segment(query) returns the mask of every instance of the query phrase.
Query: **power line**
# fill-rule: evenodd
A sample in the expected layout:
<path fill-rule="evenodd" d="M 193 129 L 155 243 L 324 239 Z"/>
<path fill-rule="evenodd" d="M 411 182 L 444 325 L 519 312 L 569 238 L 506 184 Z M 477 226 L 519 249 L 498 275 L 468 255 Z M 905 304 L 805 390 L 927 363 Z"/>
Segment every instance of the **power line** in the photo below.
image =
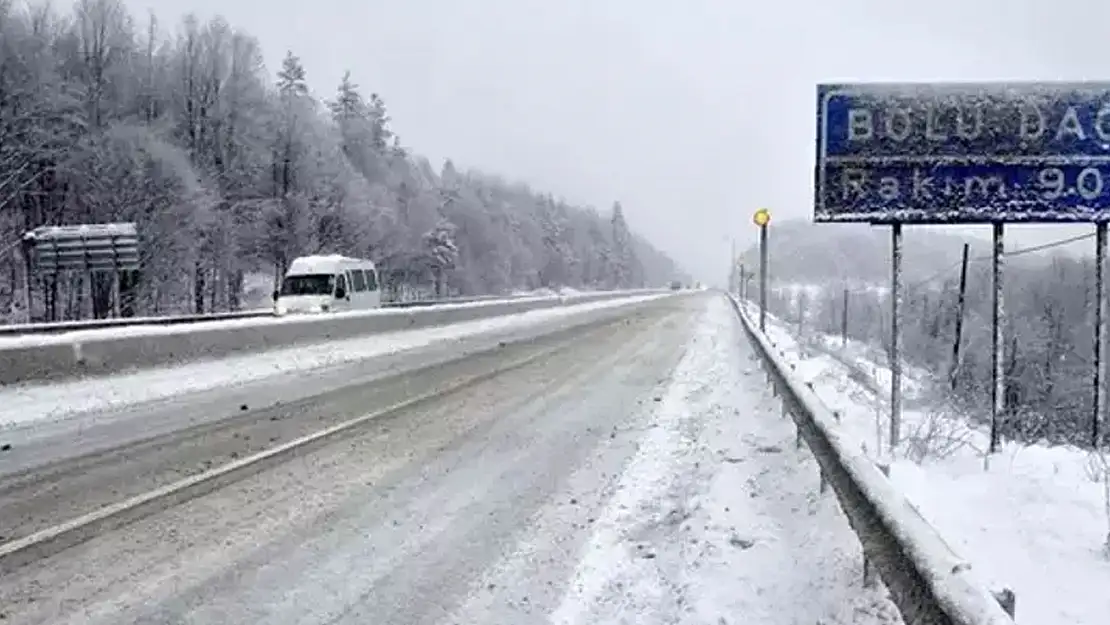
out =
<path fill-rule="evenodd" d="M 1007 258 L 1042 251 L 1085 240 L 1094 238 L 1096 234 L 1088 233 L 1054 241 L 1047 243 L 1011 251 L 1006 251 L 1002 257 Z M 902 290 L 906 291 L 924 286 L 946 277 L 952 271 L 959 267 L 963 260 L 954 262 L 950 265 L 923 279 L 917 280 L 904 286 Z M 969 258 L 969 262 L 989 261 L 993 259 L 992 254 Z M 855 288 L 850 292 L 858 292 Z"/>
<path fill-rule="evenodd" d="M 939 271 L 927 278 L 915 282 L 907 286 L 906 288 L 917 288 L 935 281 L 945 276 L 951 271 L 958 267 L 962 261 L 958 261 L 947 267 Z"/>
<path fill-rule="evenodd" d="M 1044 244 L 1010 252 L 1006 252 L 1005 256 L 1010 257 L 1040 251 L 1057 247 L 1079 241 L 1090 239 L 1095 237 L 1095 233 L 1087 233 L 1089 234 L 1080 235 Z"/>
<path fill-rule="evenodd" d="M 10 252 L 22 243 L 17 240 L 16 242 L 11 244 L 4 248 L 0 249 L 0 256 L 8 254 Z"/>
<path fill-rule="evenodd" d="M 1094 233 L 1082 234 L 1030 247 L 1004 252 L 1003 258 L 1008 258 L 1055 248 L 1077 242 L 1094 238 Z M 904 286 L 903 291 L 919 288 L 943 278 L 961 265 L 962 259 L 926 278 L 918 280 Z M 993 260 L 993 255 L 984 255 L 976 257 L 969 257 L 969 262 L 976 262 Z M 849 292 L 861 292 L 856 289 L 850 289 Z"/>
<path fill-rule="evenodd" d="M 1095 237 L 1095 233 L 1088 233 L 1033 246 L 1011 251 L 1005 251 L 1002 258 L 1008 258 L 1046 250 L 1093 238 Z M 962 261 L 957 261 L 948 267 L 925 279 L 914 283 L 911 287 L 919 287 L 934 281 L 944 276 L 959 266 Z M 984 255 L 972 258 L 969 258 L 969 262 L 976 262 L 993 260 L 993 255 Z"/>

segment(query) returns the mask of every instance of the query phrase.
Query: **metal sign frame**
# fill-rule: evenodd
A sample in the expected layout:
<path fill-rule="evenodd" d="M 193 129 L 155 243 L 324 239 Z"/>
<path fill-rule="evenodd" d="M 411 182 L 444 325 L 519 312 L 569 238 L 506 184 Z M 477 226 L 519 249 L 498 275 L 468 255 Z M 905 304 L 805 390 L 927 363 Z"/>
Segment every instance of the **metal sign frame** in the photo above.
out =
<path fill-rule="evenodd" d="M 26 265 L 24 291 L 28 321 L 32 319 L 33 303 L 33 277 L 34 273 L 57 276 L 65 270 L 90 274 L 107 273 L 112 274 L 112 314 L 116 317 L 121 317 L 121 274 L 126 271 L 136 271 L 140 269 L 137 225 L 133 222 L 71 225 L 65 226 L 41 226 L 23 234 L 22 241 Z"/>
<path fill-rule="evenodd" d="M 1000 420 L 1005 409 L 1003 367 L 1006 324 L 1003 299 L 1004 223 L 1094 223 L 1096 236 L 1096 296 L 1091 446 L 1100 446 L 1106 408 L 1108 307 L 1106 287 L 1107 225 L 1110 220 L 1110 82 L 953 82 L 945 83 L 867 83 L 818 85 L 814 223 L 866 223 L 892 226 L 890 449 L 898 446 L 901 411 L 902 226 L 933 224 L 991 224 L 993 245 L 992 358 L 992 403 L 989 453 L 997 452 L 1000 444 Z"/>
<path fill-rule="evenodd" d="M 121 223 L 93 224 L 66 226 L 42 226 L 24 234 L 23 239 L 30 251 L 34 269 L 40 273 L 57 273 L 61 271 L 78 271 L 90 273 L 127 271 L 139 269 L 138 235 L 136 223 Z"/>
<path fill-rule="evenodd" d="M 824 84 L 817 88 L 817 158 L 814 220 L 818 222 L 937 224 L 1015 222 L 1034 223 L 1090 223 L 1110 220 L 1110 82 L 1073 83 L 991 82 L 918 84 L 896 83 Z"/>

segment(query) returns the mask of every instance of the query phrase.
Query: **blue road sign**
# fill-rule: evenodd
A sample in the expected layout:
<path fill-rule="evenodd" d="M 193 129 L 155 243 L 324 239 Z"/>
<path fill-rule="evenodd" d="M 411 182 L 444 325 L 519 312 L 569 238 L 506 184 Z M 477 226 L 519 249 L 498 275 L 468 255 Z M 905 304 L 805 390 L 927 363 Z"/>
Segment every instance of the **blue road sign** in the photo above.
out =
<path fill-rule="evenodd" d="M 1010 222 L 1110 222 L 1110 83 L 943 83 L 937 84 L 875 83 L 818 86 L 817 156 L 814 221 L 821 222 L 858 222 L 924 224 Z"/>

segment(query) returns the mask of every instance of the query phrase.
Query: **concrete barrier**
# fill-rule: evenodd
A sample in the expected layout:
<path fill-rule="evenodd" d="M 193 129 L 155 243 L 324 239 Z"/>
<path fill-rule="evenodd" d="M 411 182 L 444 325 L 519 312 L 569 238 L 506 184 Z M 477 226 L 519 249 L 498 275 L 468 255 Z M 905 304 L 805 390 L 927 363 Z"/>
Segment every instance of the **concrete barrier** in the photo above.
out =
<path fill-rule="evenodd" d="M 276 316 L 272 307 L 246 311 L 160 316 L 78 320 L 36 323 L 0 325 L 0 337 L 55 334 L 89 330 L 102 330 L 140 326 L 164 326 L 203 323 L 215 321 L 255 318 L 272 318 Z M 471 302 L 515 299 L 510 296 L 484 295 L 432 300 L 419 300 L 383 302 L 382 307 L 394 309 L 435 306 L 439 305 Z"/>
<path fill-rule="evenodd" d="M 326 315 L 312 315 L 196 323 L 187 325 L 85 331 L 56 335 L 14 338 L 0 342 L 0 386 L 36 381 L 54 381 L 90 376 L 98 376 L 168 364 L 211 359 L 284 347 L 346 339 L 409 329 L 425 328 L 544 309 L 666 292 L 662 290 L 636 290 L 481 302 L 395 310 L 386 309 Z"/>

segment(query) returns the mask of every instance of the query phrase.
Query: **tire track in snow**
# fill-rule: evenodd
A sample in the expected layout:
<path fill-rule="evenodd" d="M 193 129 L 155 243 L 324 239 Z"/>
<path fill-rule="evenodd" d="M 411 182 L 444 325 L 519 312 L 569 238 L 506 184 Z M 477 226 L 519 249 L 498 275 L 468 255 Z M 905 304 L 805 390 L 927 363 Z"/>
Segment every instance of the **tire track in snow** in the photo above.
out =
<path fill-rule="evenodd" d="M 795 449 L 793 428 L 766 391 L 730 306 L 722 299 L 711 301 L 661 403 L 657 427 L 646 434 L 592 535 L 561 604 L 550 617 L 556 625 L 616 624 L 659 625 L 703 623 L 757 625 L 898 623 L 897 613 L 882 592 L 861 588 L 859 546 L 831 494 L 818 495 L 817 468 L 806 450 Z"/>

